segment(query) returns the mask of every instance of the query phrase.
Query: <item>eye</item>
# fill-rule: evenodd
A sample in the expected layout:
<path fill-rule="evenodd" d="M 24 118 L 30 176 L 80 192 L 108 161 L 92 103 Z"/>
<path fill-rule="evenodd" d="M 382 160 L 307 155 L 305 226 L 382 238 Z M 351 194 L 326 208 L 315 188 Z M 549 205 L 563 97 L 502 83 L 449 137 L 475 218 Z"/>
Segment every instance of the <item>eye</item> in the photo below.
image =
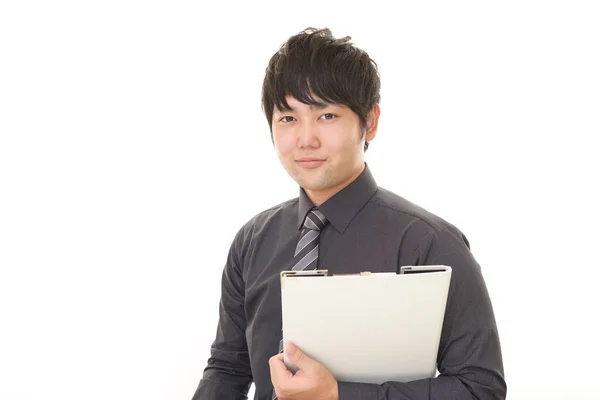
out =
<path fill-rule="evenodd" d="M 279 121 L 279 122 L 288 123 L 293 121 L 293 117 L 291 116 L 286 116 L 282 117 Z"/>
<path fill-rule="evenodd" d="M 326 113 L 325 115 L 324 113 L 322 117 L 326 117 L 323 119 L 329 120 L 333 119 L 337 116 L 331 113 Z"/>

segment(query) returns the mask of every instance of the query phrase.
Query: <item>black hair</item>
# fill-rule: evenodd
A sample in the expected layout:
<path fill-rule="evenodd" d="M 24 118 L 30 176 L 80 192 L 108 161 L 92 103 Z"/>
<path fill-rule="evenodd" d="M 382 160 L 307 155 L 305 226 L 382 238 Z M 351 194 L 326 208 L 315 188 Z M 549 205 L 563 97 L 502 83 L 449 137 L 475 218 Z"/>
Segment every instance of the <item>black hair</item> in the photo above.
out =
<path fill-rule="evenodd" d="M 272 120 L 274 107 L 285 112 L 291 110 L 285 98 L 290 95 L 303 103 L 313 105 L 324 105 L 313 96 L 327 103 L 347 105 L 360 119 L 362 136 L 364 135 L 370 110 L 376 104 L 380 103 L 380 79 L 376 64 L 366 52 L 354 46 L 350 36 L 336 39 L 328 28 L 319 29 L 308 28 L 298 34 L 290 37 L 272 57 L 266 69 L 262 90 L 262 109 L 266 116 L 272 136 Z M 366 141 L 364 151 L 369 147 Z"/>

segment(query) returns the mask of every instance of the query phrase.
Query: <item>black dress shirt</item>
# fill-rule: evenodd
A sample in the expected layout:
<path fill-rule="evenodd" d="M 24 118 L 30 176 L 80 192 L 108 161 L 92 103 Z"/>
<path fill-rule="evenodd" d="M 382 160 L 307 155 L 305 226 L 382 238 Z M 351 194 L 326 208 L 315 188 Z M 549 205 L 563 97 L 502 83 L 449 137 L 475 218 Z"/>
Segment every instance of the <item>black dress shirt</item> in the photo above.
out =
<path fill-rule="evenodd" d="M 321 233 L 319 251 L 319 268 L 328 269 L 329 274 L 371 272 L 392 272 L 405 265 L 450 265 L 453 269 L 437 360 L 439 377 L 406 383 L 388 382 L 381 385 L 339 382 L 339 400 L 396 400 L 505 399 L 506 393 L 500 344 L 491 302 L 478 264 L 472 255 L 466 237 L 453 225 L 395 194 L 377 186 L 366 165 L 363 173 L 352 183 L 318 207 L 329 222 Z M 262 212 L 245 224 L 234 238 L 222 276 L 222 289 L 216 338 L 211 348 L 211 354 L 193 400 L 229 400 L 246 399 L 251 383 L 255 383 L 255 400 L 270 400 L 273 388 L 270 377 L 269 358 L 277 354 L 281 333 L 280 271 L 291 269 L 295 248 L 305 216 L 314 205 L 301 188 L 300 196 Z"/>

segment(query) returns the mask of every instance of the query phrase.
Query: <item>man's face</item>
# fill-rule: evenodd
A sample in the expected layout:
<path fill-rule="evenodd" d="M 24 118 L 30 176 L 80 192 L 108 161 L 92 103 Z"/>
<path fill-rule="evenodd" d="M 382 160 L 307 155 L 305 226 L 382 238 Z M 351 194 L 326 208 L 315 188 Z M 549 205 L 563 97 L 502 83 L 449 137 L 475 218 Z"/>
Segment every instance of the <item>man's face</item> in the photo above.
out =
<path fill-rule="evenodd" d="M 274 142 L 280 161 L 288 173 L 309 195 L 313 194 L 325 200 L 350 183 L 362 172 L 364 164 L 364 138 L 361 131 L 359 117 L 345 105 L 328 105 L 324 108 L 305 104 L 290 96 L 285 98 L 293 111 L 287 112 L 274 108 L 272 129 Z M 366 140 L 371 140 L 375 135 L 375 128 L 371 131 L 367 130 Z"/>

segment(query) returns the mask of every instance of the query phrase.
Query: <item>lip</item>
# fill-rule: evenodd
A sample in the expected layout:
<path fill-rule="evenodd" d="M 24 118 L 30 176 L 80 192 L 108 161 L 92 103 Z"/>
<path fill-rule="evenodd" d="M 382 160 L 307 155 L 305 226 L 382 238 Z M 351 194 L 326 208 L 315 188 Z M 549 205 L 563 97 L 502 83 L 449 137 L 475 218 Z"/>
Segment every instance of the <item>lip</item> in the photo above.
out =
<path fill-rule="evenodd" d="M 302 158 L 295 160 L 298 164 L 304 168 L 311 169 L 316 168 L 323 164 L 326 160 L 317 158 L 310 157 L 305 157 L 307 158 Z"/>

